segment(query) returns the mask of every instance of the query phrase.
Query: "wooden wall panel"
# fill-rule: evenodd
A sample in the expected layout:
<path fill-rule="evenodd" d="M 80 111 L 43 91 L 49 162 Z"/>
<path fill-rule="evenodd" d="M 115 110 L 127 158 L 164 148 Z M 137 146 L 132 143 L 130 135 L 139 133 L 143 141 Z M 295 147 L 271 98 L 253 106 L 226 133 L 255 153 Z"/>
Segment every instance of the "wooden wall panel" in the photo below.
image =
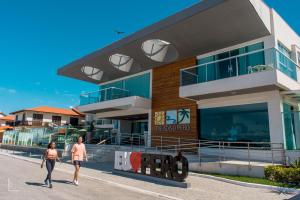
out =
<path fill-rule="evenodd" d="M 180 69 L 196 65 L 196 58 L 191 58 L 184 60 L 178 62 L 159 67 L 153 69 L 152 84 L 152 125 L 151 132 L 152 136 L 157 136 L 172 137 L 181 138 L 198 139 L 197 114 L 197 105 L 195 101 L 185 99 L 179 97 L 180 77 Z M 170 132 L 162 131 L 157 130 L 156 126 L 154 122 L 154 118 L 155 112 L 171 110 L 181 109 L 184 108 L 190 108 L 191 112 L 190 130 L 186 131 L 174 131 Z M 154 147 L 156 142 L 152 140 Z"/>

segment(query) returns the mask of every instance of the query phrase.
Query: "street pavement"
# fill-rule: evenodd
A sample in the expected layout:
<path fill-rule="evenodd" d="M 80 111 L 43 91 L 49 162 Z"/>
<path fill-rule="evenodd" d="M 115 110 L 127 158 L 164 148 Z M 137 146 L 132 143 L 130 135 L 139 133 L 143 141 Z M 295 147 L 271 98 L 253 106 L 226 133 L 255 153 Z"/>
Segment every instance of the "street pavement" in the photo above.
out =
<path fill-rule="evenodd" d="M 106 200 L 111 199 L 122 200 L 133 199 L 146 200 L 167 199 L 180 200 L 184 199 L 191 200 L 197 199 L 206 200 L 251 200 L 255 199 L 262 200 L 282 200 L 286 199 L 295 200 L 300 199 L 300 195 L 282 194 L 264 189 L 246 187 L 200 177 L 193 176 L 189 176 L 187 182 L 191 183 L 191 188 L 186 189 L 137 180 L 112 174 L 106 167 L 101 167 L 102 164 L 90 164 L 85 166 L 94 166 L 90 168 L 81 168 L 80 186 L 76 186 L 71 183 L 72 178 L 73 166 L 69 164 L 62 164 L 56 163 L 56 167 L 53 174 L 53 188 L 51 189 L 44 186 L 43 183 L 46 173 L 46 169 L 41 169 L 39 164 L 36 163 L 41 160 L 34 158 L 26 158 L 28 161 L 19 160 L 25 157 L 11 157 L 0 152 L 0 200 L 35 200 L 46 199 L 58 200 L 62 199 L 67 200 L 80 199 L 84 200 L 91 199 L 102 199 Z"/>

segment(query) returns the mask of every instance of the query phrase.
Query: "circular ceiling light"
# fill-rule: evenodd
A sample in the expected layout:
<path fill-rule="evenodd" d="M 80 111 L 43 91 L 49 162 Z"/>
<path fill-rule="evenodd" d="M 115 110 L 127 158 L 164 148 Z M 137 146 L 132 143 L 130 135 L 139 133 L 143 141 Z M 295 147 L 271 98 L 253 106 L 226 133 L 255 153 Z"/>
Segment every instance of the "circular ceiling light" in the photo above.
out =
<path fill-rule="evenodd" d="M 112 65 L 113 66 L 118 69 L 125 72 L 129 72 L 133 64 L 133 58 L 132 58 L 129 56 L 121 54 L 114 54 L 109 57 L 109 61 Z"/>
<path fill-rule="evenodd" d="M 158 62 L 170 62 L 176 60 L 178 56 L 178 53 L 174 46 L 170 43 L 166 41 L 158 39 L 153 39 L 143 42 L 143 43 L 141 48 L 146 56 L 151 59 Z"/>
<path fill-rule="evenodd" d="M 81 71 L 85 74 L 90 78 L 96 80 L 101 80 L 103 75 L 103 71 L 102 71 L 99 69 L 89 66 L 83 66 L 81 69 Z"/>

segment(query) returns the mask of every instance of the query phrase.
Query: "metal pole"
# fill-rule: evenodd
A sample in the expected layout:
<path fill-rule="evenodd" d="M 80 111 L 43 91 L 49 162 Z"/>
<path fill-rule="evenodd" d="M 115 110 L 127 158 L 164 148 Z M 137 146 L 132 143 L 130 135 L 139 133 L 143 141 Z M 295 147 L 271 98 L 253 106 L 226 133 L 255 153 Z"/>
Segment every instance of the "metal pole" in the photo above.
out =
<path fill-rule="evenodd" d="M 250 143 L 248 141 L 248 167 L 250 168 L 251 163 L 250 162 Z"/>
<path fill-rule="evenodd" d="M 130 138 L 131 142 L 131 148 L 133 152 L 133 136 L 131 134 Z"/>
<path fill-rule="evenodd" d="M 274 165 L 274 155 L 273 151 L 272 142 L 270 145 L 271 149 L 272 161 L 272 165 Z"/>
<path fill-rule="evenodd" d="M 236 76 L 240 75 L 238 73 L 239 71 L 238 58 L 236 58 Z"/>
<path fill-rule="evenodd" d="M 141 152 L 141 135 L 139 133 L 139 152 Z"/>
<path fill-rule="evenodd" d="M 219 152 L 219 165 L 221 168 L 221 142 L 219 140 L 218 144 Z"/>
<path fill-rule="evenodd" d="M 207 70 L 208 72 L 207 66 L 208 68 L 207 63 L 205 68 L 206 68 L 205 74 L 206 72 L 206 82 L 208 82 L 208 74 Z"/>
<path fill-rule="evenodd" d="M 201 167 L 201 141 L 199 140 L 198 154 L 199 158 L 199 164 Z"/>
<path fill-rule="evenodd" d="M 162 144 L 163 144 L 162 140 L 162 136 L 160 136 L 161 142 L 160 150 L 162 154 Z"/>

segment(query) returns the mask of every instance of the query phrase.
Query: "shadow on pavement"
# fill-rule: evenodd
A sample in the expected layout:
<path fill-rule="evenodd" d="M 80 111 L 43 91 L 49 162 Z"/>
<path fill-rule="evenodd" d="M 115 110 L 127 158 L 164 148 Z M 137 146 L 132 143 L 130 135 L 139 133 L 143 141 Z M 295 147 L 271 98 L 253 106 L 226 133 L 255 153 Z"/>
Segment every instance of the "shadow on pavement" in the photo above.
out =
<path fill-rule="evenodd" d="M 64 180 L 53 180 L 52 178 L 52 182 L 66 184 L 74 184 L 70 181 Z"/>
<path fill-rule="evenodd" d="M 103 173 L 112 174 L 114 164 L 111 162 L 101 162 L 89 161 L 87 162 L 83 162 L 82 166 L 80 167 L 85 168 L 91 169 L 98 170 L 99 170 L 103 172 Z M 69 158 L 67 159 L 62 159 L 63 163 L 71 165 L 73 165 L 69 159 Z"/>
<path fill-rule="evenodd" d="M 47 187 L 45 184 L 36 182 L 25 182 L 25 184 L 32 186 L 46 187 Z"/>
<path fill-rule="evenodd" d="M 293 197 L 285 200 L 300 200 L 300 194 L 298 194 Z"/>

